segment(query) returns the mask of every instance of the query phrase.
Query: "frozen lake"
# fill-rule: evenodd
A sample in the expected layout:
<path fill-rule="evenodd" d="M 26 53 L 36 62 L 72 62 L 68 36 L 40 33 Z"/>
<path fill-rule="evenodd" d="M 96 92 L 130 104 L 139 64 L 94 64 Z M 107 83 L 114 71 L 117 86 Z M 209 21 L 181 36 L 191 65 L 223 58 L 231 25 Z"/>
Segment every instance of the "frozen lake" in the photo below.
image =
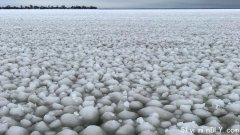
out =
<path fill-rule="evenodd" d="M 195 134 L 201 131 L 207 132 L 215 126 L 218 132 L 240 133 L 240 19 L 240 10 L 210 10 L 0 10 L 0 134 L 13 135 L 38 135 L 42 134 L 51 135 L 136 135 L 190 135 L 190 129 L 194 129 Z"/>

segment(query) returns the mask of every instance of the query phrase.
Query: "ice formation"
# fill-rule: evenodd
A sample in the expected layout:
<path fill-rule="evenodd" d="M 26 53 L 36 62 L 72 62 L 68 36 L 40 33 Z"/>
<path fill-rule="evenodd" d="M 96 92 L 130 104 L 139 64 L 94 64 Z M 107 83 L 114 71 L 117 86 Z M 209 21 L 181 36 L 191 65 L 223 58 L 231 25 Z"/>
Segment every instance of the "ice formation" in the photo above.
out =
<path fill-rule="evenodd" d="M 212 127 L 223 127 L 223 130 L 238 128 L 240 124 L 240 55 L 239 10 L 90 10 L 34 10 L 30 11 L 24 10 L 0 10 L 0 134 L 13 135 L 112 135 L 187 135 L 192 133 L 183 133 L 182 128 L 203 129 L 208 129 Z"/>

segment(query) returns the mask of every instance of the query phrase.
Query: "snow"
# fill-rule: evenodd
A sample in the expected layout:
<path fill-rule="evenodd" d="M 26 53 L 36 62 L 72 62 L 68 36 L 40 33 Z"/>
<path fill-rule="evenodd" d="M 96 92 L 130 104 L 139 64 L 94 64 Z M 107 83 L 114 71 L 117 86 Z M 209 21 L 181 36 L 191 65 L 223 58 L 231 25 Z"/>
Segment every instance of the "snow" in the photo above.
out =
<path fill-rule="evenodd" d="M 30 10 L 0 10 L 0 51 L 0 67 L 0 134 L 14 135 L 16 134 L 45 135 L 78 134 L 85 135 L 98 134 L 133 135 L 138 134 L 143 135 L 147 134 L 154 135 L 161 134 L 172 135 L 189 134 L 181 132 L 181 128 L 200 128 L 207 129 L 214 127 L 235 128 L 239 126 L 240 102 L 240 72 L 239 27 L 240 10 L 217 10 L 210 10 Z"/>

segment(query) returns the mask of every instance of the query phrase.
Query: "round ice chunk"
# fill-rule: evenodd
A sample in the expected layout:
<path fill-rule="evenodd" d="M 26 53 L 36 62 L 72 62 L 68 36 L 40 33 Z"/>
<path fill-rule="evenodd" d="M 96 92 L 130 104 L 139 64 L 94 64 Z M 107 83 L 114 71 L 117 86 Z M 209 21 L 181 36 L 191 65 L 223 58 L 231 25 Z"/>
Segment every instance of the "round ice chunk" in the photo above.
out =
<path fill-rule="evenodd" d="M 240 103 L 231 103 L 233 104 L 228 104 L 226 107 L 226 109 L 230 112 L 232 112 L 236 114 L 240 114 Z"/>
<path fill-rule="evenodd" d="M 189 99 L 177 99 L 179 100 L 174 100 L 171 104 L 178 106 L 183 105 L 193 105 L 193 101 Z"/>
<path fill-rule="evenodd" d="M 136 113 L 125 110 L 121 112 L 118 114 L 118 117 L 123 120 L 130 119 L 136 119 L 138 116 L 138 114 Z"/>
<path fill-rule="evenodd" d="M 173 116 L 173 114 L 161 108 L 150 106 L 151 107 L 146 107 L 142 109 L 140 109 L 138 113 L 142 116 L 144 117 L 148 117 L 149 116 L 153 113 L 157 113 L 159 114 L 159 118 L 161 119 L 168 120 L 172 118 Z"/>
<path fill-rule="evenodd" d="M 50 80 L 51 78 L 51 76 L 47 74 L 43 74 L 45 75 L 42 75 L 38 78 L 43 81 L 46 80 Z"/>
<path fill-rule="evenodd" d="M 100 127 L 93 125 L 91 125 L 87 127 L 79 134 L 82 135 L 106 135 L 106 134 Z"/>
<path fill-rule="evenodd" d="M 18 93 L 17 97 L 16 97 L 18 101 L 23 102 L 27 101 L 29 94 L 26 93 L 22 91 Z M 25 88 L 24 86 L 23 88 Z"/>
<path fill-rule="evenodd" d="M 177 107 L 174 105 L 166 105 L 162 108 L 165 110 L 171 112 L 175 112 L 173 111 L 177 110 Z"/>
<path fill-rule="evenodd" d="M 84 123 L 89 124 L 94 124 L 98 122 L 99 118 L 99 113 L 97 108 L 90 106 L 89 106 L 82 108 L 80 111 L 80 116 L 81 116 Z"/>
<path fill-rule="evenodd" d="M 101 118 L 103 121 L 116 120 L 117 118 L 115 114 L 111 112 L 106 112 L 102 114 Z"/>
<path fill-rule="evenodd" d="M 46 114 L 43 118 L 44 121 L 48 123 L 52 122 L 52 121 L 56 120 L 56 117 L 54 115 L 50 114 Z"/>
<path fill-rule="evenodd" d="M 150 106 L 162 107 L 163 106 L 161 102 L 157 100 L 152 100 L 150 101 L 145 105 Z"/>
<path fill-rule="evenodd" d="M 147 130 L 142 132 L 138 135 L 157 135 L 157 133 L 149 130 Z"/>
<path fill-rule="evenodd" d="M 45 106 L 40 106 L 36 108 L 36 110 L 35 115 L 38 116 L 43 116 L 44 115 L 49 111 L 47 107 Z"/>
<path fill-rule="evenodd" d="M 120 127 L 120 123 L 118 121 L 114 120 L 109 120 L 111 121 L 108 121 L 102 125 L 102 127 L 104 130 L 105 131 L 110 134 L 114 134 L 116 130 Z"/>
<path fill-rule="evenodd" d="M 188 113 L 184 113 L 186 114 L 183 114 L 181 118 L 185 121 L 183 122 L 190 122 L 194 121 L 199 124 L 201 123 L 201 119 L 197 116 L 193 114 Z"/>
<path fill-rule="evenodd" d="M 95 87 L 93 83 L 89 82 L 86 84 L 86 90 L 88 91 L 92 91 L 94 88 Z"/>
<path fill-rule="evenodd" d="M 0 134 L 4 134 L 8 129 L 8 124 L 6 123 L 0 123 Z"/>
<path fill-rule="evenodd" d="M 20 122 L 23 127 L 27 127 L 31 126 L 32 123 L 30 123 L 32 122 L 27 119 L 24 119 L 20 121 Z"/>
<path fill-rule="evenodd" d="M 217 127 L 222 127 L 218 120 L 213 120 L 215 119 L 212 120 L 205 124 L 208 126 L 211 127 L 219 128 Z"/>
<path fill-rule="evenodd" d="M 57 120 L 54 121 L 49 124 L 49 127 L 55 129 L 53 128 L 57 128 L 61 127 L 61 121 L 57 119 Z"/>
<path fill-rule="evenodd" d="M 29 134 L 27 130 L 24 128 L 17 126 L 13 126 L 11 127 L 7 130 L 6 135 L 28 135 Z"/>
<path fill-rule="evenodd" d="M 147 122 L 142 122 L 142 123 L 138 125 L 136 129 L 138 133 L 139 131 L 139 133 L 147 130 L 149 130 L 154 131 L 155 129 L 156 128 L 149 123 Z"/>
<path fill-rule="evenodd" d="M 158 117 L 150 116 L 145 119 L 146 121 L 147 122 L 148 122 L 152 125 L 156 127 L 158 127 L 160 125 L 160 121 Z"/>
<path fill-rule="evenodd" d="M 24 111 L 21 107 L 17 107 L 15 108 L 11 108 L 9 113 L 13 116 L 16 117 L 21 117 L 25 115 Z"/>
<path fill-rule="evenodd" d="M 214 107 L 224 107 L 225 104 L 223 100 L 219 99 L 210 99 L 207 101 L 207 105 L 208 104 Z"/>
<path fill-rule="evenodd" d="M 59 135 L 77 135 L 79 134 L 75 131 L 68 129 L 64 129 L 58 133 L 56 134 Z"/>
<path fill-rule="evenodd" d="M 75 127 L 79 125 L 80 124 L 80 120 L 79 116 L 72 114 L 63 114 L 60 119 L 63 125 L 69 127 Z"/>
<path fill-rule="evenodd" d="M 71 105 L 75 106 L 80 105 L 80 104 L 82 101 L 79 102 L 74 100 L 73 97 L 63 97 L 61 101 L 61 104 L 65 106 L 70 106 Z"/>
<path fill-rule="evenodd" d="M 143 104 L 141 102 L 137 101 L 132 101 L 129 106 L 132 110 L 138 110 L 142 108 L 143 108 Z"/>
<path fill-rule="evenodd" d="M 136 100 L 141 102 L 142 103 L 146 103 L 150 101 L 150 99 L 146 97 L 145 97 L 142 95 L 135 93 L 134 95 L 133 93 L 133 98 Z"/>
<path fill-rule="evenodd" d="M 45 98 L 46 103 L 49 104 L 59 103 L 60 102 L 60 98 L 58 97 L 53 96 L 49 96 Z"/>
<path fill-rule="evenodd" d="M 191 113 L 191 106 L 189 105 L 180 105 L 180 110 L 181 110 L 186 113 Z"/>
<path fill-rule="evenodd" d="M 211 116 L 211 113 L 203 109 L 197 109 L 193 111 L 193 113 L 201 118 L 206 118 Z"/>
<path fill-rule="evenodd" d="M 42 134 L 38 131 L 34 131 L 29 135 L 40 135 Z"/>
<path fill-rule="evenodd" d="M 50 130 L 48 126 L 45 122 L 41 121 L 41 122 L 35 124 L 34 128 L 35 130 L 43 133 Z"/>
<path fill-rule="evenodd" d="M 111 99 L 114 103 L 118 103 L 123 97 L 123 94 L 120 92 L 113 92 L 109 94 L 109 95 Z"/>
<path fill-rule="evenodd" d="M 171 122 L 169 121 L 163 121 L 162 123 L 161 121 L 161 126 L 162 128 L 166 128 L 170 126 L 171 126 Z"/>
<path fill-rule="evenodd" d="M 193 135 L 189 132 L 183 132 L 182 130 L 174 128 L 170 129 L 168 131 L 168 128 L 165 132 L 165 135 Z"/>
<path fill-rule="evenodd" d="M 127 124 L 121 127 L 116 131 L 115 135 L 135 135 L 135 128 L 131 125 Z"/>

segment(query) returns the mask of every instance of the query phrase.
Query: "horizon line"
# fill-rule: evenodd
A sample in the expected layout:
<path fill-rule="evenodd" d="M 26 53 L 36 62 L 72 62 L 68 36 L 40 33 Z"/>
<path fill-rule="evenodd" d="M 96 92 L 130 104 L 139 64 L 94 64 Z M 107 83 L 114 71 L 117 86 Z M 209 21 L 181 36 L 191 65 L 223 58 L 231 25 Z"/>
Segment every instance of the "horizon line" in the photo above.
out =
<path fill-rule="evenodd" d="M 143 7 L 100 7 L 92 5 L 70 5 L 72 6 L 61 4 L 63 5 L 46 5 L 31 4 L 27 5 L 17 5 L 19 6 L 10 5 L 0 6 L 2 8 L 7 7 L 7 6 L 20 8 L 21 7 L 35 6 L 42 7 L 40 6 L 45 7 L 57 7 L 66 6 L 64 7 L 69 8 L 77 6 L 94 7 L 101 10 L 101 9 L 104 10 L 133 10 L 140 9 L 144 10 L 151 9 L 240 9 L 240 7 L 158 7 L 160 8 L 156 7 L 145 7 L 147 8 Z"/>

